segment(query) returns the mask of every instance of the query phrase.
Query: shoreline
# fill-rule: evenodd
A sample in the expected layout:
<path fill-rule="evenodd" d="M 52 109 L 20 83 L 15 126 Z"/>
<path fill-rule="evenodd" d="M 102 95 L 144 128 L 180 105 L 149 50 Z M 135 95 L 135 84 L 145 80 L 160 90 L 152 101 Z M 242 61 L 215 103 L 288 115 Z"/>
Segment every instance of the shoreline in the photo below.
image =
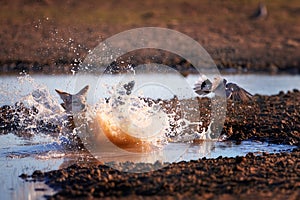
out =
<path fill-rule="evenodd" d="M 215 159 L 208 159 L 204 158 L 187 162 L 183 161 L 178 163 L 173 163 L 159 170 L 145 173 L 124 173 L 101 164 L 75 164 L 63 169 L 46 172 L 36 171 L 31 175 L 22 174 L 20 177 L 27 181 L 43 181 L 49 186 L 58 192 L 53 196 L 46 196 L 47 199 L 69 199 L 73 198 L 90 199 L 98 198 L 113 199 L 142 199 L 146 198 L 157 199 L 183 199 L 190 198 L 213 199 L 260 199 L 287 199 L 285 198 L 297 199 L 300 195 L 299 183 L 300 179 L 299 173 L 300 171 L 299 164 L 300 152 L 298 148 L 289 153 L 265 153 L 257 156 L 250 152 L 245 156 L 239 156 L 232 158 L 223 157 L 221 156 Z M 132 168 L 136 165 L 128 163 Z"/>

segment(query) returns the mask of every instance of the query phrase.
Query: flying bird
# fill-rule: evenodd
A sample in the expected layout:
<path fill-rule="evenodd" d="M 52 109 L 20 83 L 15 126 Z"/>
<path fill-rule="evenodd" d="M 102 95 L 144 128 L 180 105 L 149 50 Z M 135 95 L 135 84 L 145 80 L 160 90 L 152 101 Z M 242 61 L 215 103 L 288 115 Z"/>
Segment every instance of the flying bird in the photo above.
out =
<path fill-rule="evenodd" d="M 213 82 L 212 82 L 204 75 L 203 74 L 195 84 L 194 87 L 194 91 L 198 94 L 202 96 L 207 95 L 213 93 L 218 96 L 222 96 L 226 95 L 226 99 L 231 99 L 235 101 L 242 101 L 242 102 L 250 100 L 252 96 L 249 92 L 235 84 L 236 83 L 228 83 L 226 79 L 219 77 L 215 78 Z"/>

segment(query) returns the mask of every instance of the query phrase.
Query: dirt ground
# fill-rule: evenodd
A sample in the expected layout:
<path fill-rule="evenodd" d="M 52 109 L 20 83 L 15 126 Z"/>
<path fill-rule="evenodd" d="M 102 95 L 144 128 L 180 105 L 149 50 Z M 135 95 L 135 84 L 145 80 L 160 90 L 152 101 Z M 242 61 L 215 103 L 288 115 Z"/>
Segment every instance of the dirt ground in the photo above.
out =
<path fill-rule="evenodd" d="M 25 179 L 44 181 L 51 187 L 58 189 L 58 193 L 48 199 L 74 199 L 72 198 L 85 199 L 99 198 L 108 199 L 222 199 L 226 200 L 251 199 L 299 199 L 300 195 L 300 176 L 299 178 L 300 169 L 299 164 L 300 154 L 299 149 L 289 153 L 279 153 L 273 154 L 265 153 L 259 156 L 250 153 L 243 157 L 227 158 L 220 157 L 216 159 L 202 159 L 194 161 L 175 163 L 156 171 L 138 174 L 124 173 L 102 165 L 89 166 L 89 167 L 76 164 L 64 169 L 47 172 L 35 171 L 31 177 L 21 175 Z"/>
<path fill-rule="evenodd" d="M 222 1 L 196 0 L 188 1 L 180 0 L 168 1 L 160 0 L 155 2 L 146 0 L 142 4 L 139 0 L 125 1 L 67 1 L 47 0 L 33 1 L 29 0 L 15 1 L 2 0 L 0 10 L 0 22 L 1 26 L 0 33 L 0 74 L 21 71 L 51 73 L 69 72 L 72 67 L 84 59 L 88 52 L 98 45 L 102 41 L 115 34 L 129 29 L 150 26 L 164 27 L 179 31 L 198 41 L 209 53 L 215 61 L 222 73 L 234 73 L 261 72 L 274 74 L 281 73 L 300 74 L 300 3 L 296 0 L 292 0 L 288 2 L 277 0 L 264 0 L 268 13 L 267 18 L 255 18 L 251 17 L 259 5 L 259 1 Z"/>

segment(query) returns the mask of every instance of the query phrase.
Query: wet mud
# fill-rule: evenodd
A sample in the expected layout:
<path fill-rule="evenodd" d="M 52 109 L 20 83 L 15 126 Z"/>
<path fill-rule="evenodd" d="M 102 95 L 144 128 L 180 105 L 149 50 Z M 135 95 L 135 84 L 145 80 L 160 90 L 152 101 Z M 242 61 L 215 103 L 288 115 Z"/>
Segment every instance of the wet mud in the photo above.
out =
<path fill-rule="evenodd" d="M 175 163 L 156 171 L 138 174 L 126 173 L 121 172 L 103 165 L 80 165 L 76 164 L 64 169 L 47 172 L 35 171 L 31 176 L 21 175 L 24 180 L 44 181 L 51 187 L 55 188 L 58 192 L 53 197 L 46 197 L 49 199 L 70 199 L 74 198 L 87 199 L 96 198 L 117 199 L 121 198 L 126 199 L 132 198 L 137 199 L 149 198 L 154 199 L 216 199 L 296 199 L 300 198 L 300 189 L 299 185 L 300 179 L 300 151 L 297 149 L 290 153 L 284 153 L 255 155 L 249 152 L 246 156 L 232 158 L 200 159 L 195 161 Z M 132 167 L 138 167 L 131 163 L 127 163 Z"/>

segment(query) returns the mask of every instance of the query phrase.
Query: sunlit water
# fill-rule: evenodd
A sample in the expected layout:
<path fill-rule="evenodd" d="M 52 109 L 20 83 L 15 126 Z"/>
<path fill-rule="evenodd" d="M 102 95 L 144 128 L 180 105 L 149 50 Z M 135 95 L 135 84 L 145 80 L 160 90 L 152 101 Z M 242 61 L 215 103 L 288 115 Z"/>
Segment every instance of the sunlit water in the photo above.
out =
<path fill-rule="evenodd" d="M 61 166 L 68 166 L 78 155 L 73 154 L 65 149 L 61 142 L 61 138 L 57 137 L 50 137 L 45 135 L 35 136 L 30 139 L 19 138 L 11 134 L 0 136 L 0 188 L 1 198 L 6 199 L 35 199 L 40 198 L 46 194 L 53 194 L 53 191 L 42 183 L 28 183 L 17 177 L 23 173 L 31 174 L 35 170 L 47 171 L 57 169 Z M 249 141 L 245 141 L 240 144 L 236 144 L 231 142 L 224 142 L 197 144 L 177 143 L 169 144 L 165 150 L 168 155 L 176 154 L 174 162 L 194 160 L 204 157 L 211 158 L 215 158 L 220 156 L 227 157 L 232 157 L 240 155 L 244 155 L 249 152 L 259 153 L 264 152 L 273 152 L 288 151 L 295 147 L 284 145 L 276 145 L 258 142 Z M 248 91 L 253 94 L 264 94 L 269 95 L 276 94 L 280 91 L 286 91 L 300 88 L 300 76 L 272 76 L 250 75 L 244 75 L 242 76 L 225 76 L 229 81 L 237 83 Z M 0 105 L 11 104 L 18 101 L 32 91 L 35 86 L 29 83 L 20 84 L 16 77 L 12 76 L 2 76 L 0 79 L 0 93 L 1 91 Z M 58 75 L 58 76 L 37 75 L 33 77 L 34 81 L 45 85 L 49 90 L 51 95 L 59 100 L 58 96 L 53 90 L 57 88 L 71 93 L 77 92 L 78 86 L 75 86 L 77 79 L 71 76 Z M 182 91 L 172 91 L 168 92 L 159 88 L 154 92 L 150 89 L 143 89 L 145 97 L 160 98 L 172 98 L 174 93 Z M 164 74 L 162 78 L 167 81 L 175 85 L 177 84 L 172 74 Z M 186 77 L 186 82 L 192 87 L 198 78 L 194 75 Z M 152 81 L 153 75 L 149 74 L 139 78 L 143 81 Z M 97 97 L 107 97 L 107 93 L 100 91 L 95 91 Z M 94 80 L 99 77 L 92 76 L 85 78 Z M 117 81 L 108 76 L 107 81 Z M 190 93 L 186 93 L 185 97 L 189 97 Z M 176 153 L 178 149 L 181 149 L 180 153 Z"/>

